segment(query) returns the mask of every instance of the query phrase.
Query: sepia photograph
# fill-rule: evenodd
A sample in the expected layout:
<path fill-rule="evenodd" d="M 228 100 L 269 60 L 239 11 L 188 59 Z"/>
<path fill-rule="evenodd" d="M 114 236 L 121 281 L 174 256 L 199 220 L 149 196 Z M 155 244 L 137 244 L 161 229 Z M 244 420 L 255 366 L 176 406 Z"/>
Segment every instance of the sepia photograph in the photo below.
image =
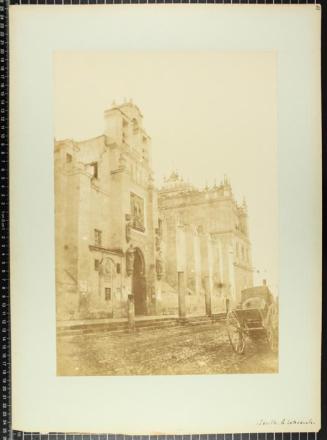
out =
<path fill-rule="evenodd" d="M 58 376 L 98 376 L 248 374 L 278 373 L 279 321 L 278 264 L 277 111 L 277 59 L 274 51 L 242 52 L 196 51 L 174 52 L 84 52 L 58 51 L 53 56 L 54 86 L 55 265 L 56 283 L 56 356 Z"/>

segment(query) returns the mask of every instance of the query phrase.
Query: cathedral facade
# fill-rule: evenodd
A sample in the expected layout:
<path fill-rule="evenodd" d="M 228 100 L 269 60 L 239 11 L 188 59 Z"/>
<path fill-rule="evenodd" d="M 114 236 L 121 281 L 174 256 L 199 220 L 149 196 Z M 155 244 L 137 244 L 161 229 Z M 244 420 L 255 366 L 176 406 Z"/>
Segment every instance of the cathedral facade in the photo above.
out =
<path fill-rule="evenodd" d="M 115 106 L 104 112 L 105 126 L 104 135 L 80 142 L 69 139 L 55 142 L 54 156 L 55 176 L 55 216 L 57 320 L 75 319 L 116 318 L 127 317 L 128 299 L 133 298 L 136 315 L 178 315 L 182 293 L 186 315 L 216 313 L 225 310 L 226 299 L 237 301 L 242 290 L 253 285 L 252 275 L 251 248 L 248 232 L 246 203 L 239 205 L 234 198 L 231 186 L 226 177 L 221 184 L 200 190 L 187 183 L 175 171 L 168 177 L 161 188 L 156 188 L 151 163 L 151 138 L 144 129 L 142 113 L 136 105 L 131 102 Z"/>

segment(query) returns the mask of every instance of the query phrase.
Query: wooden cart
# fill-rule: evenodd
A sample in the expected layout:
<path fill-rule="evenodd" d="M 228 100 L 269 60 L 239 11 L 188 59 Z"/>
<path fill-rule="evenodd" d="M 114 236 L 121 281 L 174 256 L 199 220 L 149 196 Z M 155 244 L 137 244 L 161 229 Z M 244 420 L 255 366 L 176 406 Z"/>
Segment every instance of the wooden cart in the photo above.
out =
<path fill-rule="evenodd" d="M 241 294 L 241 301 L 238 305 L 227 312 L 226 321 L 228 336 L 231 345 L 234 351 L 239 354 L 243 354 L 245 350 L 246 344 L 249 338 L 256 342 L 265 341 L 273 352 L 278 351 L 278 304 L 271 293 L 267 286 L 261 286 L 243 290 Z"/>

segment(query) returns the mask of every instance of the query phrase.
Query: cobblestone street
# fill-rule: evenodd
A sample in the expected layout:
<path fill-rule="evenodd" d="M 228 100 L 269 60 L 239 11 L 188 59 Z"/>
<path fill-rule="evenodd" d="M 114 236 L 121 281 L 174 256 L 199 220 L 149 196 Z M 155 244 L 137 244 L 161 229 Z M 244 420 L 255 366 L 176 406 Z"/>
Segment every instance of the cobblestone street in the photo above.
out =
<path fill-rule="evenodd" d="M 278 356 L 270 351 L 266 343 L 259 341 L 255 343 L 248 338 L 245 354 L 241 355 L 234 353 L 230 345 L 224 323 L 218 322 L 191 326 L 178 326 L 147 330 L 141 330 L 133 334 L 108 332 L 87 335 L 65 336 L 58 338 L 58 375 L 161 375 L 241 373 L 273 373 L 278 372 Z"/>

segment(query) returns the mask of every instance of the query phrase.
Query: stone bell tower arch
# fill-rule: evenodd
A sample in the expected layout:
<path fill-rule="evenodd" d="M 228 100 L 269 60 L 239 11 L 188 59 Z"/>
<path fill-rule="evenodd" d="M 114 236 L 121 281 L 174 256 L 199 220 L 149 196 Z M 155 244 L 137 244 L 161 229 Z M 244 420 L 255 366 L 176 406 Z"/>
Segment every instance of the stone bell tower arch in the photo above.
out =
<path fill-rule="evenodd" d="M 146 285 L 145 260 L 143 253 L 140 248 L 136 247 L 134 249 L 134 260 L 133 264 L 132 285 L 132 292 L 134 299 L 135 315 L 147 315 L 147 307 L 146 296 L 147 298 Z"/>

